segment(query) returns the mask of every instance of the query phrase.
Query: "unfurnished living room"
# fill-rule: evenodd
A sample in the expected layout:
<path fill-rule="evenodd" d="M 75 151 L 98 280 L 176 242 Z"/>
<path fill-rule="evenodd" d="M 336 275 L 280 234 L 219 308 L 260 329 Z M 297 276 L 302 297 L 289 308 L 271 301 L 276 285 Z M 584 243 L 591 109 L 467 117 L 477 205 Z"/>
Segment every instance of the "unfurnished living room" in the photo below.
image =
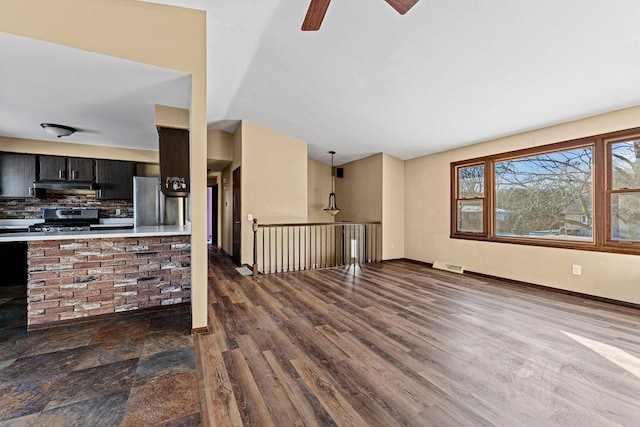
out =
<path fill-rule="evenodd" d="M 0 426 L 451 426 L 561 426 L 640 425 L 640 26 L 640 2 L 587 0 L 521 2 L 492 0 L 0 0 Z"/>

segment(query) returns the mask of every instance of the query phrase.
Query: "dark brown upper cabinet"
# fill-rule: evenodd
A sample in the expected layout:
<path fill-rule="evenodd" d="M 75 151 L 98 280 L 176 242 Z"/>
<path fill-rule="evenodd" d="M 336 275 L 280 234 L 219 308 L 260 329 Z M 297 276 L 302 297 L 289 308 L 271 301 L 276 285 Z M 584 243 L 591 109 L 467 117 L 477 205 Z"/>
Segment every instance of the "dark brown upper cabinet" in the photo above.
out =
<path fill-rule="evenodd" d="M 67 169 L 68 180 L 71 181 L 94 182 L 94 163 L 93 159 L 81 158 L 68 158 Z"/>
<path fill-rule="evenodd" d="M 158 127 L 159 137 L 160 176 L 162 191 L 166 196 L 175 197 L 184 197 L 188 195 L 190 190 L 190 170 L 189 147 L 189 130 Z"/>
<path fill-rule="evenodd" d="M 66 181 L 66 157 L 50 156 L 39 156 L 39 180 L 44 181 Z"/>
<path fill-rule="evenodd" d="M 96 183 L 97 185 L 96 198 L 100 200 L 129 200 L 133 198 L 133 178 L 135 171 L 135 162 L 96 159 Z"/>
<path fill-rule="evenodd" d="M 36 178 L 36 156 L 29 154 L 0 153 L 0 197 L 11 198 L 28 198 L 36 196 L 33 184 Z"/>
<path fill-rule="evenodd" d="M 79 158 L 69 158 L 57 156 L 39 156 L 39 181 L 67 181 L 90 182 L 94 182 L 94 168 L 93 159 Z"/>

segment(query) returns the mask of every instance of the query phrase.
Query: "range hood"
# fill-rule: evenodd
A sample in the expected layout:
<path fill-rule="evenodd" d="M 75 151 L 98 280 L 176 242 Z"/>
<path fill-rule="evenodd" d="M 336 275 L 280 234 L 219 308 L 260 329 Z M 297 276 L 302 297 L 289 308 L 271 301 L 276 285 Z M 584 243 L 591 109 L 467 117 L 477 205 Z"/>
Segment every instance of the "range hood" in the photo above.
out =
<path fill-rule="evenodd" d="M 37 190 L 39 189 L 48 190 L 96 190 L 97 188 L 96 184 L 89 182 L 63 181 L 56 182 L 54 181 L 37 181 L 33 183 L 33 187 Z"/>

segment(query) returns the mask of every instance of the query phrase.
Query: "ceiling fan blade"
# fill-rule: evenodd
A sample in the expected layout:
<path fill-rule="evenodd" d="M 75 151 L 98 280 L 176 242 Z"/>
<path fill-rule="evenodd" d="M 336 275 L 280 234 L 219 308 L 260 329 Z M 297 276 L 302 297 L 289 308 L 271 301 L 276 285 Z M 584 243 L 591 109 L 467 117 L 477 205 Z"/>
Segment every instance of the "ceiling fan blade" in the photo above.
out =
<path fill-rule="evenodd" d="M 304 31 L 317 31 L 321 25 L 331 0 L 311 0 L 306 16 L 301 29 Z"/>
<path fill-rule="evenodd" d="M 418 1 L 419 0 L 385 0 L 388 4 L 392 6 L 398 12 L 403 15 L 409 11 Z"/>

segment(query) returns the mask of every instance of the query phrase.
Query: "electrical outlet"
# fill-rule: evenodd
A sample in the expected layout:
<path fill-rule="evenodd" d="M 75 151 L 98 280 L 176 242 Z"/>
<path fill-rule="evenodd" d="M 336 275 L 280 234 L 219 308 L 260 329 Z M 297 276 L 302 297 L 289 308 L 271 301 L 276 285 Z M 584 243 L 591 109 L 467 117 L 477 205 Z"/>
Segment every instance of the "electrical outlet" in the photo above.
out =
<path fill-rule="evenodd" d="M 572 271 L 573 275 L 575 275 L 580 276 L 582 273 L 581 269 L 581 265 L 577 265 L 576 264 L 572 265 Z"/>

